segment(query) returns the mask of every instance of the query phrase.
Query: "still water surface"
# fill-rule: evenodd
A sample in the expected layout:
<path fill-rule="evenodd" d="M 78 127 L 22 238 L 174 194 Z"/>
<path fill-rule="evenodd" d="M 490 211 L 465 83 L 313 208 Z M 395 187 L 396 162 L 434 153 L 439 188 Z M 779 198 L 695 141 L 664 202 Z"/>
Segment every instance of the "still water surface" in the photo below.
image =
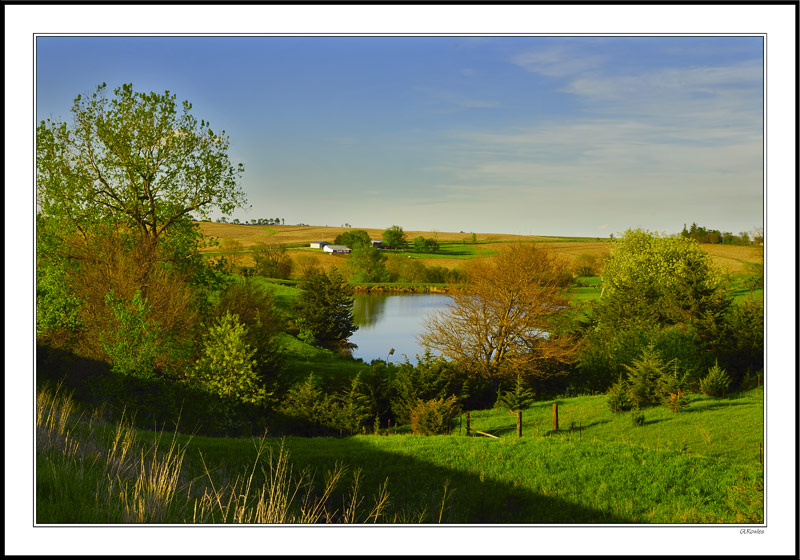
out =
<path fill-rule="evenodd" d="M 445 309 L 452 300 L 449 296 L 437 294 L 402 294 L 398 295 L 374 294 L 357 294 L 354 300 L 354 319 L 359 328 L 347 341 L 358 346 L 352 352 L 353 358 L 362 358 L 367 364 L 375 359 L 386 360 L 391 348 L 395 349 L 394 355 L 388 357 L 391 363 L 399 363 L 404 361 L 404 355 L 414 365 L 417 361 L 417 354 L 422 355 L 426 349 L 417 342 L 417 336 L 423 332 L 425 319 L 440 309 Z"/>

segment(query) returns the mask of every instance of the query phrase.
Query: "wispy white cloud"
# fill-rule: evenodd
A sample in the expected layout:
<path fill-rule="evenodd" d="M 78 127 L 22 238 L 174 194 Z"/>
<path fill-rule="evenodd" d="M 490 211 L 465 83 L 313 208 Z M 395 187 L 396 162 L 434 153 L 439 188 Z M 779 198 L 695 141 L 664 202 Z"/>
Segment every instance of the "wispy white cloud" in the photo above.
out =
<path fill-rule="evenodd" d="M 512 57 L 512 62 L 528 71 L 551 77 L 563 77 L 597 71 L 601 69 L 609 58 L 602 55 L 582 52 L 573 47 L 562 46 L 525 51 Z"/>

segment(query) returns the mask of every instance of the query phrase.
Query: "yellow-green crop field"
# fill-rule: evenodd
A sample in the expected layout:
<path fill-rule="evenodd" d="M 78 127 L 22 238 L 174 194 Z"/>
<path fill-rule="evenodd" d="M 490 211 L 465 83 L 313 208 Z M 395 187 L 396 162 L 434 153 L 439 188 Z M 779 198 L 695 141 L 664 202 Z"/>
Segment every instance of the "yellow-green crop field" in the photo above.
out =
<path fill-rule="evenodd" d="M 331 255 L 308 247 L 311 241 L 325 241 L 331 244 L 339 234 L 354 229 L 365 229 L 373 239 L 380 239 L 384 230 L 373 228 L 281 225 L 242 225 L 207 222 L 199 222 L 203 235 L 216 238 L 221 242 L 227 239 L 239 242 L 242 253 L 240 265 L 253 266 L 252 257 L 248 251 L 254 245 L 260 243 L 278 243 L 287 245 L 293 260 L 314 260 L 325 270 L 335 265 L 341 267 L 344 263 L 344 257 Z M 436 239 L 442 246 L 460 244 L 473 248 L 464 256 L 448 255 L 443 249 L 438 255 L 417 257 L 426 266 L 440 266 L 453 269 L 469 258 L 491 258 L 492 243 L 529 242 L 540 244 L 559 255 L 571 264 L 581 255 L 592 255 L 600 261 L 609 255 L 611 245 L 610 240 L 597 238 L 567 238 L 489 233 L 475 233 L 475 243 L 472 242 L 472 233 L 452 232 L 405 231 L 407 239 L 412 240 L 418 236 Z M 747 262 L 763 263 L 763 247 L 702 244 L 703 248 L 712 256 L 713 261 L 727 273 L 741 272 Z M 219 251 L 219 247 L 209 247 L 203 251 L 213 254 Z"/>

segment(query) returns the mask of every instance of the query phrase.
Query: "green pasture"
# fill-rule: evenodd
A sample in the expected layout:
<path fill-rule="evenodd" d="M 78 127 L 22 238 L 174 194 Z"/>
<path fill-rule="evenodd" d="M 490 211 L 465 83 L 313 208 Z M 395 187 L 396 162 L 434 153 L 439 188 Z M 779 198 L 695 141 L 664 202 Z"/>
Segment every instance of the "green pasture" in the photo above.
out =
<path fill-rule="evenodd" d="M 687 409 L 677 414 L 661 408 L 645 409 L 645 425 L 635 428 L 626 413 L 614 415 L 608 410 L 603 396 L 559 399 L 559 431 L 551 430 L 552 401 L 537 403 L 523 411 L 523 438 L 514 437 L 514 417 L 505 410 L 473 411 L 472 428 L 500 436 L 498 440 L 477 434 L 467 438 L 462 427 L 449 436 L 385 435 L 365 435 L 342 438 L 269 438 L 243 438 L 218 438 L 175 434 L 176 453 L 184 453 L 173 504 L 159 513 L 168 524 L 190 521 L 195 510 L 179 501 L 200 494 L 211 476 L 217 483 L 248 478 L 254 494 L 271 477 L 270 457 L 287 450 L 292 474 L 307 473 L 314 477 L 312 485 L 320 494 L 328 473 L 344 466 L 343 482 L 327 498 L 331 509 L 343 510 L 351 502 L 348 493 L 358 472 L 359 495 L 367 509 L 383 487 L 388 493 L 385 514 L 379 522 L 475 524 L 723 524 L 760 522 L 764 498 L 758 499 L 761 486 L 760 446 L 763 432 L 762 394 L 758 389 L 720 399 L 693 396 Z M 37 452 L 37 523 L 113 523 L 125 520 L 127 508 L 105 489 L 101 441 L 113 436 L 114 428 L 96 423 L 89 429 L 85 418 L 68 422 L 73 441 L 92 430 L 97 434 L 89 455 L 69 457 L 58 447 Z M 145 446 L 159 440 L 158 433 L 136 429 L 136 439 Z M 158 448 L 165 450 L 173 436 L 168 433 Z M 256 461 L 259 445 L 263 447 L 259 465 Z"/>
<path fill-rule="evenodd" d="M 437 250 L 434 252 L 415 252 L 412 245 L 402 249 L 383 249 L 382 252 L 386 254 L 400 255 L 405 257 L 414 258 L 422 258 L 462 259 L 466 260 L 470 259 L 490 256 L 496 253 L 494 250 L 480 246 L 495 243 L 503 243 L 499 241 L 495 242 L 476 242 L 444 241 L 439 243 Z"/>

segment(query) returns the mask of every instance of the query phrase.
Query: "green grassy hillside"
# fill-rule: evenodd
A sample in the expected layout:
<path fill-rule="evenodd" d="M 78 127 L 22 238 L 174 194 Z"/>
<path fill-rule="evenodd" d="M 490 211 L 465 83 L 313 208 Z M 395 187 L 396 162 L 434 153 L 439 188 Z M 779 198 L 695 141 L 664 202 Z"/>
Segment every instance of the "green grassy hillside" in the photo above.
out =
<path fill-rule="evenodd" d="M 523 438 L 514 437 L 514 418 L 505 409 L 472 412 L 472 427 L 500 437 L 465 436 L 463 424 L 448 436 L 372 435 L 338 438 L 224 438 L 172 436 L 101 423 L 98 415 L 78 415 L 68 400 L 60 400 L 47 391 L 40 392 L 37 451 L 37 523 L 194 522 L 262 522 L 499 523 L 551 524 L 750 523 L 762 521 L 763 487 L 760 457 L 763 409 L 760 389 L 716 399 L 693 395 L 686 410 L 676 414 L 662 407 L 645 410 L 645 425 L 634 427 L 628 414 L 611 414 L 602 396 L 559 399 L 560 430 L 552 431 L 552 401 L 537 403 L 523 412 Z"/>

